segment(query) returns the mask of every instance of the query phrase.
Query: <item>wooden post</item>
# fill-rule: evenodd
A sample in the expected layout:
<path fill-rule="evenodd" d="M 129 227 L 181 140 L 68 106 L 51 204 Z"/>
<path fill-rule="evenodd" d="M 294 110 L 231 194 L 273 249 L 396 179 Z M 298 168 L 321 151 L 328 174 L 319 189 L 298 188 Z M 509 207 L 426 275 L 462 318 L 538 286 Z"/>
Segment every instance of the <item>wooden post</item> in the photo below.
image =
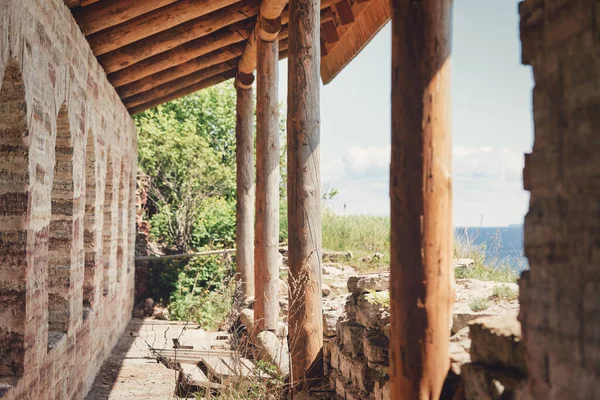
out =
<path fill-rule="evenodd" d="M 263 330 L 276 331 L 279 313 L 279 276 L 278 263 L 279 223 L 279 186 L 280 182 L 279 165 L 279 152 L 278 74 L 277 65 L 279 58 L 279 51 L 278 40 L 267 42 L 257 37 L 257 130 L 256 151 L 257 157 L 256 176 L 257 180 L 255 236 L 255 303 L 254 307 L 256 326 L 259 331 Z"/>
<path fill-rule="evenodd" d="M 452 0 L 426 0 L 419 2 L 392 0 L 392 148 L 390 178 L 391 182 L 391 299 L 390 359 L 391 399 L 438 399 L 449 368 L 448 342 L 453 293 L 452 246 L 453 241 L 452 220 L 450 107 L 450 53 Z"/>
<path fill-rule="evenodd" d="M 292 364 L 290 380 L 294 386 L 299 387 L 309 384 L 309 380 L 322 374 L 323 367 L 320 355 L 323 344 L 321 274 L 321 224 L 320 143 L 320 108 L 319 85 L 320 49 L 320 0 L 291 0 L 289 4 L 290 16 L 288 43 L 288 137 L 288 249 L 290 303 L 288 316 L 290 348 Z"/>
<path fill-rule="evenodd" d="M 236 148 L 237 182 L 236 227 L 236 263 L 237 277 L 244 300 L 254 297 L 254 203 L 254 165 L 253 158 L 254 154 L 253 131 L 253 92 L 251 88 L 243 89 L 236 85 L 237 91 L 236 120 Z"/>

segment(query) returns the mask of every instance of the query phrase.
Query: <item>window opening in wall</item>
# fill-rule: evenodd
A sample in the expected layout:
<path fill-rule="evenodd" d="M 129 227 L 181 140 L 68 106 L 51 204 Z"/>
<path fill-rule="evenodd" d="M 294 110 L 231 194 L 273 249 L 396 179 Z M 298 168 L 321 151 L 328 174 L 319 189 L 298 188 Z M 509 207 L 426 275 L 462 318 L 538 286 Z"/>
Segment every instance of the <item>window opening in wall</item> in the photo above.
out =
<path fill-rule="evenodd" d="M 24 353 L 26 310 L 27 231 L 27 223 L 28 205 L 30 196 L 28 163 L 29 157 L 29 135 L 24 85 L 19 64 L 10 60 L 6 65 L 0 91 L 0 271 L 0 382 L 9 383 L 11 379 L 23 375 L 24 369 Z"/>
<path fill-rule="evenodd" d="M 93 134 L 90 130 L 87 135 L 85 170 L 85 182 L 86 200 L 84 222 L 84 244 L 85 256 L 84 273 L 83 296 L 83 319 L 85 320 L 93 306 L 95 291 L 95 275 L 97 264 L 97 248 L 96 215 L 96 189 L 97 175 L 96 152 L 95 140 Z"/>
<path fill-rule="evenodd" d="M 72 283 L 72 268 L 71 257 L 73 245 L 73 221 L 74 201 L 73 178 L 73 148 L 67 109 L 63 103 L 57 117 L 57 126 L 54 169 L 51 199 L 51 217 L 49 235 L 48 281 L 48 349 L 53 348 L 56 344 L 68 331 L 70 320 L 70 303 Z"/>

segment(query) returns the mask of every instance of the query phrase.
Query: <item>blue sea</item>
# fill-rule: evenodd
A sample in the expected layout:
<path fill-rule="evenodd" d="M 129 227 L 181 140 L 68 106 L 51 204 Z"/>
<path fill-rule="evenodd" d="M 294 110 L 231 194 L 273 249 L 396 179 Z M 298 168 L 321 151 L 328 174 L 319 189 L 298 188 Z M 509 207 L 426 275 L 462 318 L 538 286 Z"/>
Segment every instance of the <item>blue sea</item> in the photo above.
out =
<path fill-rule="evenodd" d="M 455 233 L 457 237 L 463 240 L 469 240 L 478 246 L 485 243 L 486 253 L 486 260 L 502 260 L 503 264 L 509 265 L 517 271 L 528 269 L 528 262 L 523 251 L 523 225 L 510 225 L 507 227 L 463 227 L 455 228 Z"/>

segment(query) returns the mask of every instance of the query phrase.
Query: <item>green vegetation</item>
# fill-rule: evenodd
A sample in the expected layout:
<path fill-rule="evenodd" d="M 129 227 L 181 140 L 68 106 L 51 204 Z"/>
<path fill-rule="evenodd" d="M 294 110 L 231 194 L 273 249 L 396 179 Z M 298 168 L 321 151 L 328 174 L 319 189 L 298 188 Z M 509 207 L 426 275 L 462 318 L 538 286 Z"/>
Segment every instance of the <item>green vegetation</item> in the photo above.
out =
<path fill-rule="evenodd" d="M 456 279 L 473 279 L 500 282 L 516 282 L 518 275 L 505 261 L 497 256 L 498 252 L 491 251 L 493 257 L 486 258 L 487 249 L 485 243 L 477 245 L 474 238 L 462 237 L 455 238 L 454 245 L 454 258 L 466 258 L 474 260 L 474 265 L 467 268 L 460 268 L 454 271 Z"/>
<path fill-rule="evenodd" d="M 499 300 L 512 301 L 518 299 L 518 291 L 513 289 L 506 285 L 502 285 L 494 287 L 493 292 L 490 299 L 495 300 Z"/>
<path fill-rule="evenodd" d="M 344 262 L 363 272 L 367 272 L 382 269 L 389 269 L 390 225 L 389 217 L 361 215 L 337 215 L 325 208 L 322 215 L 322 237 L 324 250 L 333 251 L 351 251 L 353 255 L 352 259 Z"/>
<path fill-rule="evenodd" d="M 233 247 L 235 240 L 235 90 L 229 82 L 159 106 L 134 117 L 139 133 L 139 168 L 147 177 L 148 204 L 144 216 L 150 223 L 150 239 L 160 244 L 166 252 L 176 253 Z M 151 264 L 149 273 L 152 284 L 152 297 L 168 305 L 171 319 L 192 320 L 209 329 L 216 328 L 229 312 L 234 300 L 235 283 L 233 279 L 234 266 L 231 260 L 220 256 L 213 256 Z"/>
<path fill-rule="evenodd" d="M 389 291 L 379 292 L 373 290 L 368 292 L 370 293 L 364 298 L 371 303 L 379 305 L 381 307 L 389 307 L 390 305 L 390 296 Z"/>
<path fill-rule="evenodd" d="M 150 240 L 159 244 L 166 253 L 193 252 L 234 247 L 236 198 L 235 171 L 235 146 L 236 92 L 230 81 L 204 90 L 146 111 L 133 117 L 138 129 L 139 168 L 146 175 L 148 200 L 144 215 L 150 224 Z M 235 283 L 233 277 L 235 268 L 232 260 L 218 256 L 151 264 L 150 271 L 153 298 L 169 305 L 171 319 L 192 320 L 207 328 L 215 328 L 229 312 L 234 302 Z M 287 240 L 287 211 L 285 197 L 285 140 L 282 138 L 282 154 L 280 158 L 281 186 L 281 228 L 280 239 Z M 280 123 L 282 137 L 285 131 L 285 118 L 281 118 Z"/>
<path fill-rule="evenodd" d="M 469 300 L 468 306 L 475 312 L 483 311 L 487 309 L 491 304 L 489 299 L 487 298 L 476 298 L 470 301 Z"/>
<path fill-rule="evenodd" d="M 148 203 L 143 215 L 150 223 L 150 239 L 161 246 L 165 253 L 191 252 L 235 247 L 235 114 L 236 93 L 230 81 L 143 112 L 134 117 L 139 133 L 139 168 L 147 177 Z M 214 256 L 152 264 L 149 271 L 153 291 L 150 295 L 156 300 L 168 304 L 171 318 L 196 321 L 206 328 L 214 328 L 223 320 L 235 302 L 234 260 L 220 256 Z M 390 217 L 337 215 L 325 207 L 323 211 L 323 250 L 353 252 L 353 258 L 344 262 L 363 272 L 389 269 L 390 257 Z M 457 278 L 470 278 L 503 282 L 515 282 L 516 274 L 499 259 L 485 260 L 486 246 L 476 245 L 474 239 L 455 242 L 455 257 L 472 258 L 476 265 L 457 272 Z M 287 242 L 287 227 L 285 121 L 283 117 L 280 122 L 281 133 L 280 242 Z M 326 202 L 336 196 L 337 189 L 324 187 L 323 198 Z"/>

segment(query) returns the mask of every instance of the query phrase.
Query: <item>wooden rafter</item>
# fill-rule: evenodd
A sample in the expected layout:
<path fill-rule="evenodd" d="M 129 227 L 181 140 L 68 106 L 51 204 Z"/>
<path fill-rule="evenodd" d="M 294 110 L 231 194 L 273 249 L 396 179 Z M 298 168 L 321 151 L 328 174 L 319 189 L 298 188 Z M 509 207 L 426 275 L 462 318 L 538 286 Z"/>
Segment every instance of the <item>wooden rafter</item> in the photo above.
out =
<path fill-rule="evenodd" d="M 259 0 L 253 0 L 234 4 L 214 12 L 187 22 L 170 29 L 118 49 L 97 58 L 107 73 L 111 73 L 122 69 L 153 56 L 177 47 L 191 41 L 208 35 L 214 32 L 254 16 L 258 13 L 259 5 Z"/>
<path fill-rule="evenodd" d="M 123 86 L 116 90 L 122 98 L 125 99 L 134 95 L 151 89 L 160 85 L 197 71 L 235 58 L 241 56 L 246 42 L 239 42 L 232 45 L 217 50 L 189 61 L 185 63 L 178 65 Z"/>
<path fill-rule="evenodd" d="M 154 99 L 146 103 L 129 109 L 130 114 L 136 114 L 145 110 L 190 94 L 217 84 L 235 77 L 235 72 L 233 69 L 220 75 L 214 76 L 196 84 L 180 90 L 163 97 Z"/>
<path fill-rule="evenodd" d="M 142 1 L 136 0 L 105 0 L 100 2 L 95 2 L 87 7 L 83 7 L 73 10 L 73 14 L 81 30 L 86 36 L 123 23 L 167 5 L 172 4 L 178 0 L 146 0 Z"/>
<path fill-rule="evenodd" d="M 69 7 L 111 82 L 123 100 L 127 100 L 195 74 L 199 76 L 207 69 L 226 63 L 248 58 L 248 69 L 254 69 L 256 64 L 256 49 L 248 46 L 253 44 L 255 26 L 257 35 L 262 31 L 271 36 L 289 22 L 289 0 L 62 0 Z M 360 12 L 386 0 L 321 0 L 321 73 L 331 78 L 354 56 L 347 51 L 358 52 L 374 33 L 371 23 L 367 28 L 357 27 L 365 22 Z M 138 110 L 148 102 L 133 106 L 129 105 L 130 109 Z M 245 60 L 236 66 L 242 71 Z M 357 41 L 362 42 L 358 47 L 351 44 Z M 206 82 L 213 82 L 214 78 L 207 78 Z M 287 50 L 281 50 L 279 54 L 286 54 Z M 193 83 L 192 87 L 198 87 L 199 83 Z"/>
<path fill-rule="evenodd" d="M 232 78 L 235 77 L 236 69 L 234 68 L 219 75 L 209 78 L 204 81 L 198 83 L 169 94 L 163 97 L 153 99 L 146 103 L 128 109 L 132 115 L 156 106 L 190 94 L 195 92 L 217 84 Z M 279 59 L 283 59 L 287 57 L 288 53 L 287 47 L 287 43 L 282 40 L 280 48 Z M 281 47 L 286 47 L 282 50 Z"/>
<path fill-rule="evenodd" d="M 234 68 L 236 59 L 227 61 L 193 73 L 154 88 L 149 91 L 141 93 L 123 100 L 124 105 L 128 108 L 131 108 L 148 102 L 156 98 L 163 97 L 177 91 L 198 83 L 212 77 L 228 71 Z"/>
<path fill-rule="evenodd" d="M 185 43 L 182 45 L 144 60 L 127 68 L 108 75 L 109 80 L 116 88 L 138 80 L 164 70 L 189 61 L 193 59 L 238 42 L 246 40 L 250 33 L 253 25 L 253 21 L 241 21 L 241 22 L 222 29 L 210 35 Z"/>
<path fill-rule="evenodd" d="M 265 38 L 269 38 L 274 32 L 263 32 L 261 27 L 262 21 L 257 21 L 255 28 L 251 34 L 238 66 L 238 70 L 242 78 L 238 80 L 238 85 L 247 86 L 252 84 L 252 79 L 249 79 L 256 68 L 256 40 L 258 36 Z M 281 25 L 289 23 L 289 9 L 282 10 L 281 3 L 273 1 L 266 7 L 269 11 L 268 17 L 273 17 L 277 11 L 281 8 L 280 23 Z M 335 3 L 338 0 L 322 0 L 320 3 L 320 9 L 325 10 Z M 262 12 L 265 1 L 261 6 L 261 12 Z M 329 12 L 326 16 L 331 16 Z"/>
<path fill-rule="evenodd" d="M 180 0 L 175 3 L 140 16 L 117 26 L 109 30 L 97 33 L 88 37 L 88 41 L 94 53 L 98 56 L 109 52 L 158 33 L 174 27 L 178 25 L 228 6 L 239 0 Z"/>
<path fill-rule="evenodd" d="M 157 98 L 163 97 L 211 77 L 236 68 L 239 57 L 206 68 L 167 82 L 161 85 L 155 87 L 149 90 L 124 99 L 123 102 L 127 108 L 132 108 Z M 281 50 L 287 50 L 287 40 L 281 40 Z"/>

